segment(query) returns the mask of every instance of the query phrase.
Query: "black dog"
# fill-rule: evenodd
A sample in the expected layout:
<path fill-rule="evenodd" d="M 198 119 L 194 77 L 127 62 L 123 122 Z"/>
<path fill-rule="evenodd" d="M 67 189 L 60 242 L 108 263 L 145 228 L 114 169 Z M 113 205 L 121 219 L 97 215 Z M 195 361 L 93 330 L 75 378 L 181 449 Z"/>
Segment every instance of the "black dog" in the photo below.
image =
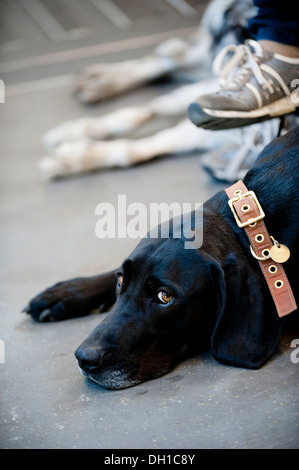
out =
<path fill-rule="evenodd" d="M 257 262 L 250 253 L 249 242 L 244 229 L 237 227 L 225 193 L 221 191 L 204 204 L 204 227 L 203 246 L 197 250 L 184 248 L 184 240 L 175 238 L 143 239 L 125 262 L 117 274 L 113 272 L 90 278 L 80 278 L 56 284 L 33 299 L 27 311 L 37 320 L 60 320 L 88 314 L 91 310 L 102 304 L 102 310 L 116 302 L 111 312 L 81 345 L 75 353 L 82 371 L 91 379 L 105 387 L 115 389 L 131 386 L 167 373 L 181 360 L 199 352 L 210 345 L 214 358 L 226 364 L 250 368 L 259 368 L 270 358 L 278 343 L 283 321 L 278 316 L 267 285 Z M 265 222 L 271 236 L 289 247 L 291 256 L 284 266 L 295 296 L 298 296 L 299 194 L 299 127 L 284 136 L 276 139 L 264 149 L 255 166 L 249 171 L 244 180 L 248 189 L 255 192 L 266 214 Z M 288 316 L 294 318 L 298 311 Z"/>

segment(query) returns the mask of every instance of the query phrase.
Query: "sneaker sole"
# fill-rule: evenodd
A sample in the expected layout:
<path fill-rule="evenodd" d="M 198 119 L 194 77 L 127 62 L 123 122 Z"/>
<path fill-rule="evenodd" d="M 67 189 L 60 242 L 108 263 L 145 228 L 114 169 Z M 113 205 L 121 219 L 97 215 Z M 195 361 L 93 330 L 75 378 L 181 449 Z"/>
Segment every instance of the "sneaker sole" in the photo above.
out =
<path fill-rule="evenodd" d="M 240 127 L 270 119 L 292 113 L 296 111 L 296 107 L 289 96 L 288 96 L 262 108 L 248 112 L 236 111 L 214 110 L 205 108 L 201 108 L 199 104 L 193 103 L 189 106 L 188 113 L 190 119 L 196 126 L 212 130 L 228 129 Z"/>

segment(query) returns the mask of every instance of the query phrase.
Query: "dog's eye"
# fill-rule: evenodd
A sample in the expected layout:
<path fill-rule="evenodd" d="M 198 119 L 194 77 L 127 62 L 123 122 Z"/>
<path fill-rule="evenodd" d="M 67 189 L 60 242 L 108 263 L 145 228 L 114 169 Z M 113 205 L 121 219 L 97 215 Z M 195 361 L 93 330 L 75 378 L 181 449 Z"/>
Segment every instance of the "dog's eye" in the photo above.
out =
<path fill-rule="evenodd" d="M 170 302 L 173 298 L 173 296 L 164 291 L 159 291 L 158 293 L 158 297 L 160 301 L 164 304 L 166 304 Z"/>
<path fill-rule="evenodd" d="M 121 273 L 119 276 L 118 274 L 118 278 L 117 287 L 120 288 L 122 286 L 123 282 L 123 276 Z"/>

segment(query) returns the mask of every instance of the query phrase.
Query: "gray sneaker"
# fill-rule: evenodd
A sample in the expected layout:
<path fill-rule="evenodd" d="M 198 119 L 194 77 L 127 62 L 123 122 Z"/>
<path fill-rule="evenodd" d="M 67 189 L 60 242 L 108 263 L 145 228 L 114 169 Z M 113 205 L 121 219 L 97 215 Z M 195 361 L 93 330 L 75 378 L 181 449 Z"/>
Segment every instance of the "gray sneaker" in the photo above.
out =
<path fill-rule="evenodd" d="M 226 129 L 244 126 L 250 124 L 263 121 L 294 112 L 299 105 L 298 94 L 294 92 L 298 84 L 299 74 L 299 59 L 286 57 L 279 54 L 263 50 L 259 43 L 249 39 L 244 45 L 229 45 L 220 52 L 214 62 L 214 73 L 219 76 L 220 90 L 214 93 L 200 96 L 188 108 L 189 117 L 196 126 L 208 129 Z M 229 52 L 233 52 L 232 57 L 223 65 L 224 59 Z"/>

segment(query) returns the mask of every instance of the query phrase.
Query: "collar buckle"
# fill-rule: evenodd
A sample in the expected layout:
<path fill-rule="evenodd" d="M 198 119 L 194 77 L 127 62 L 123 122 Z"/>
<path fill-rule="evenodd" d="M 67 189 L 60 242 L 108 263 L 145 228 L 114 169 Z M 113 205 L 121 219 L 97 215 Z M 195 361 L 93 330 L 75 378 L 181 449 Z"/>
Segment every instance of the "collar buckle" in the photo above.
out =
<path fill-rule="evenodd" d="M 248 191 L 244 193 L 243 194 L 240 190 L 238 193 L 236 197 L 231 199 L 229 199 L 228 204 L 235 218 L 237 225 L 241 228 L 242 228 L 255 223 L 264 218 L 265 214 L 260 204 L 256 195 L 253 191 Z M 242 222 L 237 213 L 234 207 L 234 203 L 238 201 L 247 197 L 251 196 L 256 204 L 257 207 L 259 211 L 259 215 L 257 217 L 251 218 L 244 222 Z"/>

